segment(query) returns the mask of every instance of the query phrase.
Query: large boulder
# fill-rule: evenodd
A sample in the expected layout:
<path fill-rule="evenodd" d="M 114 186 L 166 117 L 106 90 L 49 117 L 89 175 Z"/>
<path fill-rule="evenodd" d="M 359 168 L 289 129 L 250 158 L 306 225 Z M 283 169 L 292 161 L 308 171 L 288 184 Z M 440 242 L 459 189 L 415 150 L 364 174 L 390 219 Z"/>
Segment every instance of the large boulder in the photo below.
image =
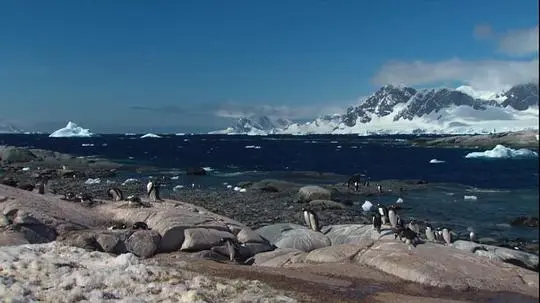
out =
<path fill-rule="evenodd" d="M 212 247 L 221 245 L 221 239 L 234 239 L 235 237 L 232 233 L 225 231 L 215 229 L 207 228 L 189 228 L 184 230 L 184 234 L 185 238 L 181 247 L 181 250 L 186 251 L 197 251 L 206 250 L 212 248 Z"/>
<path fill-rule="evenodd" d="M 390 228 L 384 226 L 380 233 L 373 229 L 372 225 L 362 224 L 344 224 L 342 225 L 334 225 L 324 226 L 321 231 L 330 239 L 332 245 L 351 244 L 371 245 L 378 240 L 394 240 L 394 235 Z"/>
<path fill-rule="evenodd" d="M 313 208 L 326 209 L 342 209 L 346 208 L 345 204 L 338 202 L 330 200 L 313 200 L 309 202 L 309 206 Z"/>
<path fill-rule="evenodd" d="M 255 231 L 273 244 L 274 244 L 280 240 L 283 232 L 290 230 L 297 229 L 307 229 L 307 227 L 301 225 L 290 223 L 276 223 L 278 224 L 267 225 L 259 228 Z"/>
<path fill-rule="evenodd" d="M 498 246 L 486 245 L 468 241 L 459 240 L 452 243 L 452 247 L 463 250 L 483 256 L 487 257 L 493 260 L 498 260 L 504 262 L 509 263 L 533 270 L 539 271 L 539 257 L 533 254 L 521 251 Z"/>
<path fill-rule="evenodd" d="M 268 240 L 278 248 L 292 248 L 307 252 L 319 248 L 331 245 L 330 241 L 323 233 L 317 232 L 300 225 L 284 223 L 261 227 L 257 231 L 258 233 Z"/>
<path fill-rule="evenodd" d="M 156 231 L 150 230 L 138 230 L 133 233 L 127 240 L 125 244 L 128 251 L 139 257 L 146 258 L 153 256 L 157 252 L 161 237 Z"/>
<path fill-rule="evenodd" d="M 308 185 L 300 188 L 297 195 L 297 201 L 300 202 L 309 202 L 313 200 L 331 200 L 331 191 L 320 186 L 312 185 Z"/>

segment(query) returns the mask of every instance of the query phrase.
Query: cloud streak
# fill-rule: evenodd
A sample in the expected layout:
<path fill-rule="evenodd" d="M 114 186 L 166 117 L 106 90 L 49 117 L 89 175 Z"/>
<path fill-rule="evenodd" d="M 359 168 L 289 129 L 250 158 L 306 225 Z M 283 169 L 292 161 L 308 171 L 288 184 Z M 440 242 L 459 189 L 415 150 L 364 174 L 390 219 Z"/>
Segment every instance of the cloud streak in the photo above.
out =
<path fill-rule="evenodd" d="M 384 64 L 372 78 L 372 83 L 379 85 L 390 84 L 425 85 L 457 81 L 466 83 L 476 89 L 491 90 L 498 90 L 508 88 L 513 85 L 531 82 L 538 82 L 538 57 L 532 59 L 518 60 L 492 60 L 470 61 L 453 58 L 440 61 L 425 61 L 421 60 L 411 61 L 391 61 Z M 501 34 L 494 33 L 491 27 L 487 25 L 479 25 L 474 28 L 473 34 L 478 40 L 494 39 L 497 44 L 497 51 L 512 56 L 538 55 L 538 27 L 508 31 Z"/>

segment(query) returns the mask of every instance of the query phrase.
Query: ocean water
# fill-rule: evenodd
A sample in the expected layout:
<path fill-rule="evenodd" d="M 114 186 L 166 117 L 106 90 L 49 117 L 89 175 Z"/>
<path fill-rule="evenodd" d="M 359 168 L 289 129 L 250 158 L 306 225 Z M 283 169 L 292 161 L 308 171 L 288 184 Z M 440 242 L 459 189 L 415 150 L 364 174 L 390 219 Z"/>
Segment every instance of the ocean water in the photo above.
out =
<path fill-rule="evenodd" d="M 376 137 L 342 136 L 272 136 L 262 137 L 248 136 L 204 135 L 182 136 L 166 135 L 161 138 L 149 138 L 141 139 L 137 136 L 111 135 L 89 138 L 49 138 L 44 135 L 0 135 L 0 144 L 23 146 L 46 149 L 82 156 L 100 156 L 121 162 L 153 166 L 159 168 L 161 174 L 176 176 L 178 185 L 189 185 L 193 182 L 204 188 L 222 188 L 224 183 L 274 178 L 306 183 L 332 183 L 345 182 L 348 175 L 364 171 L 374 180 L 383 179 L 422 179 L 432 183 L 438 183 L 427 190 L 411 192 L 404 198 L 407 206 L 411 207 L 410 216 L 459 229 L 475 228 L 480 237 L 538 240 L 538 229 L 511 227 L 506 223 L 515 216 L 528 215 L 538 216 L 538 202 L 539 162 L 538 157 L 517 159 L 465 159 L 467 153 L 484 150 L 472 149 L 432 148 L 415 147 L 408 143 L 408 136 Z M 203 177 L 184 176 L 183 171 L 189 167 L 205 167 L 210 175 Z M 332 173 L 321 176 L 312 176 L 296 173 L 300 171 L 310 171 Z M 393 203 L 397 197 L 388 196 L 381 199 L 381 202 Z M 445 163 L 430 163 L 431 159 L 441 160 Z M 476 196 L 476 200 L 465 199 L 465 196 Z M 130 177 L 149 177 L 134 175 Z"/>

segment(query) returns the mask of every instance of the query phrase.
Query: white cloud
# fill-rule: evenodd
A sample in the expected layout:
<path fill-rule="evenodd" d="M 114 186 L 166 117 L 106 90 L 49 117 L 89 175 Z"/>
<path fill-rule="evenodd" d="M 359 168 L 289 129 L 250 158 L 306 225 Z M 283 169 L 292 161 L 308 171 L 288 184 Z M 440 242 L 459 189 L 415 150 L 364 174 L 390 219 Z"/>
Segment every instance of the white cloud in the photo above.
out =
<path fill-rule="evenodd" d="M 506 54 L 510 55 L 519 56 L 524 56 L 533 54 L 538 53 L 539 45 L 539 29 L 538 25 L 534 27 L 526 29 L 512 30 L 502 34 L 498 37 L 499 51 Z"/>
<path fill-rule="evenodd" d="M 467 61 L 456 58 L 433 62 L 419 60 L 407 62 L 401 61 L 394 61 L 388 62 L 381 67 L 372 79 L 373 83 L 377 85 L 392 84 L 419 85 L 425 85 L 459 81 L 471 86 L 476 89 L 487 90 L 499 90 L 507 88 L 513 85 L 529 82 L 538 82 L 538 57 L 533 59 L 521 60 L 495 60 Z M 506 54 L 517 55 L 538 55 L 538 26 L 531 29 L 512 30 L 501 34 L 493 33 L 491 27 L 484 25 L 475 26 L 474 34 L 477 39 L 495 39 L 498 45 L 498 51 Z"/>
<path fill-rule="evenodd" d="M 496 90 L 517 84 L 533 81 L 538 82 L 538 59 L 526 61 L 511 61 L 497 60 L 475 61 L 465 61 L 458 59 L 450 59 L 450 60 L 435 62 L 418 61 L 408 62 L 390 62 L 384 65 L 373 78 L 373 82 L 378 85 L 391 84 L 424 85 L 449 81 L 462 81 L 477 89 Z"/>

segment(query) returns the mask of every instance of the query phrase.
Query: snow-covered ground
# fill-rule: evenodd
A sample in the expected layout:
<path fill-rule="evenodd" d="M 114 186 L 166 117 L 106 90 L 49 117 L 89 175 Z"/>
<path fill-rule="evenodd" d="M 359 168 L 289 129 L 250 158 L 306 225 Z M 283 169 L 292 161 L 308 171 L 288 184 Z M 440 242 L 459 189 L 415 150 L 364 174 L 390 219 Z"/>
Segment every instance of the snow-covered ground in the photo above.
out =
<path fill-rule="evenodd" d="M 258 281 L 230 280 L 206 277 L 194 272 L 145 264 L 132 254 L 124 254 L 117 256 L 99 252 L 88 252 L 83 249 L 66 246 L 53 242 L 46 244 L 38 244 L 0 247 L 0 297 L 3 302 L 124 302 L 128 303 L 145 302 L 296 302 L 296 300 L 283 295 Z"/>

